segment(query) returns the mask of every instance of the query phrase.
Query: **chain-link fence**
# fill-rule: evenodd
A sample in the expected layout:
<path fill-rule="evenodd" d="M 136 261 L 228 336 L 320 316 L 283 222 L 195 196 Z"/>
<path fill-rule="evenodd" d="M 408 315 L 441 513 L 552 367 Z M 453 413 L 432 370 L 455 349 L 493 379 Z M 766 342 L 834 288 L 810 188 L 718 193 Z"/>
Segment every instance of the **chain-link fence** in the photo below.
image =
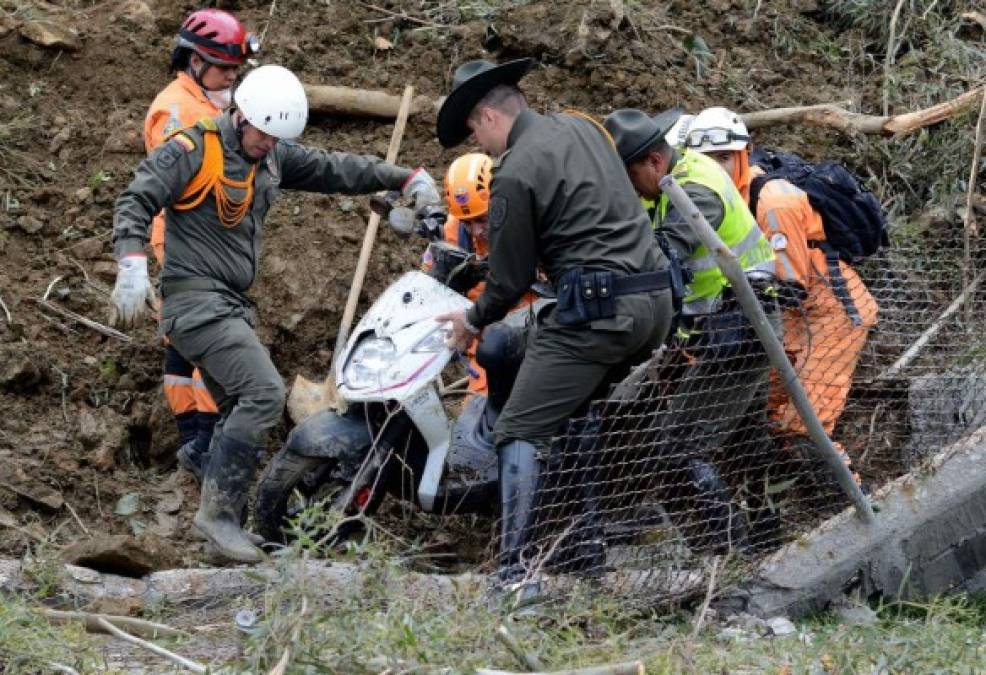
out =
<path fill-rule="evenodd" d="M 676 339 L 573 422 L 543 458 L 532 518 L 521 534 L 520 561 L 530 576 L 604 578 L 606 589 L 654 603 L 704 592 L 714 565 L 718 589 L 742 580 L 762 558 L 850 504 L 829 467 L 817 457 L 805 428 L 740 307 L 727 296 L 722 312 L 684 322 Z M 870 492 L 986 423 L 986 293 L 979 268 L 985 249 L 964 253 L 961 235 L 951 238 L 939 232 L 933 243 L 898 232 L 894 244 L 853 269 L 843 265 L 836 275 L 821 253 L 812 256 L 814 273 L 800 298 L 781 287 L 761 291 L 761 302 L 783 335 L 784 348 L 819 418 L 864 489 Z"/>

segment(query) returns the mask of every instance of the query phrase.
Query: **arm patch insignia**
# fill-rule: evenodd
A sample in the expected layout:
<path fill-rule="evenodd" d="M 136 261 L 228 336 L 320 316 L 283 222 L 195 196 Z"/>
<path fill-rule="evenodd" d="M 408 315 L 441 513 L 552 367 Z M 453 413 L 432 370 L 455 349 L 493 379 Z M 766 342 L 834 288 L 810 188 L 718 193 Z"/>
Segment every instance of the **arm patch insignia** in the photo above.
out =
<path fill-rule="evenodd" d="M 501 195 L 495 195 L 490 200 L 488 208 L 489 217 L 488 215 L 489 224 L 491 228 L 499 228 L 505 222 L 508 209 L 508 203 L 507 198 Z"/>
<path fill-rule="evenodd" d="M 196 146 L 195 142 L 185 133 L 179 133 L 174 135 L 173 140 L 185 153 L 190 152 L 195 150 Z"/>

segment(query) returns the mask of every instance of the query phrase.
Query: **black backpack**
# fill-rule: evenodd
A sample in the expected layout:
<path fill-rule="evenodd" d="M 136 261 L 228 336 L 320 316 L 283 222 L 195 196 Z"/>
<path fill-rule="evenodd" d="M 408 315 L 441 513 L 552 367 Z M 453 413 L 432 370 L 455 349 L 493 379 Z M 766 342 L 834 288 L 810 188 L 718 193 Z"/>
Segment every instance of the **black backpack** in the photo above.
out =
<path fill-rule="evenodd" d="M 750 154 L 750 163 L 762 168 L 766 173 L 751 180 L 749 211 L 755 214 L 760 191 L 770 179 L 783 178 L 807 193 L 810 205 L 821 215 L 826 237 L 826 242 L 820 242 L 817 246 L 851 264 L 871 255 L 889 243 L 885 215 L 878 199 L 864 187 L 861 179 L 841 165 L 830 161 L 812 164 L 796 154 L 756 147 Z"/>

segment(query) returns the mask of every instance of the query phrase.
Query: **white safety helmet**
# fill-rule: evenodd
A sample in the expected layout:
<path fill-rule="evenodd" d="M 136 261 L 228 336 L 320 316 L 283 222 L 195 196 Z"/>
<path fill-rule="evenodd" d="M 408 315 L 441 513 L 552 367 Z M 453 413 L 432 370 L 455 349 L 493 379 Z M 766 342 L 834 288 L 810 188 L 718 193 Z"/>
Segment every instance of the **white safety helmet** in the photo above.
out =
<path fill-rule="evenodd" d="M 736 113 L 724 107 L 712 107 L 702 111 L 693 119 L 685 135 L 685 148 L 704 153 L 713 152 L 736 151 L 742 150 L 747 147 L 750 137 L 746 126 Z"/>
<path fill-rule="evenodd" d="M 235 90 L 234 99 L 237 108 L 251 125 L 264 132 L 279 139 L 293 139 L 301 135 L 306 125 L 308 114 L 308 102 L 303 86 L 296 76 L 286 68 L 276 65 L 263 65 L 249 72 Z"/>
<path fill-rule="evenodd" d="M 665 140 L 670 147 L 675 148 L 681 148 L 684 144 L 686 136 L 690 128 L 691 123 L 696 117 L 690 114 L 682 114 L 671 128 L 665 135 Z"/>

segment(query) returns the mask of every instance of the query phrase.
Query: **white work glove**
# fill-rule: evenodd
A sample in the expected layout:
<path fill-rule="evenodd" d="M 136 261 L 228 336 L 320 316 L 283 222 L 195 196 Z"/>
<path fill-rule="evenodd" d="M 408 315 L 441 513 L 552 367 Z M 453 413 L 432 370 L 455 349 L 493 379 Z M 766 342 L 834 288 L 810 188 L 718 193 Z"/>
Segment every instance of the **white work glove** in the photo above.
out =
<path fill-rule="evenodd" d="M 120 259 L 118 263 L 118 271 L 115 286 L 111 296 L 112 305 L 110 323 L 115 326 L 126 328 L 135 325 L 137 319 L 141 317 L 146 309 L 156 309 L 157 305 L 155 294 L 148 275 L 146 254 L 129 254 Z"/>
<path fill-rule="evenodd" d="M 402 196 L 406 198 L 413 198 L 415 208 L 430 204 L 437 204 L 441 202 L 441 197 L 439 193 L 438 187 L 434 180 L 422 167 L 418 167 L 412 173 L 402 187 Z"/>

